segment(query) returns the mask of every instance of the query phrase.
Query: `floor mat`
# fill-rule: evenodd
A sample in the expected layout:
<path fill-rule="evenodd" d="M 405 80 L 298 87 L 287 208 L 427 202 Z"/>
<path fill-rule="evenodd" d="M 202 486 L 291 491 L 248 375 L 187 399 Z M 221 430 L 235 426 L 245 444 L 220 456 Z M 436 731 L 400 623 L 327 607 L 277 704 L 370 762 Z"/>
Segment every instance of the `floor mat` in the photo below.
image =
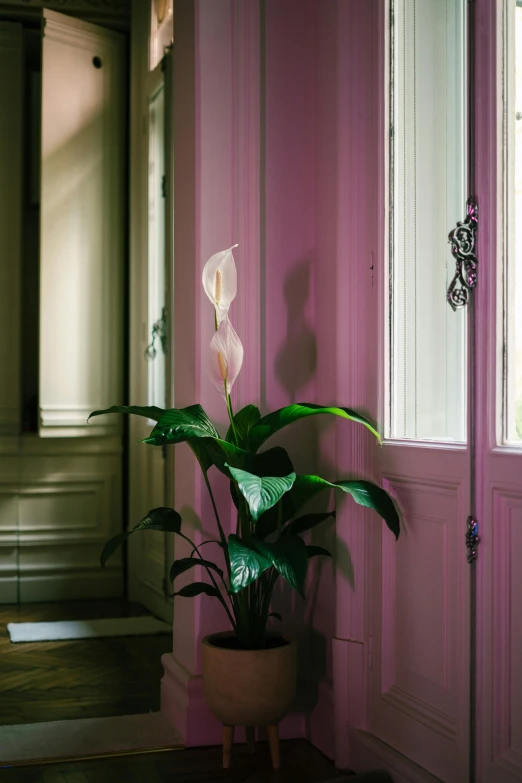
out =
<path fill-rule="evenodd" d="M 103 638 L 121 636 L 138 636 L 172 633 L 172 627 L 152 616 L 139 616 L 141 617 L 107 618 L 91 620 L 23 623 L 8 623 L 7 628 L 11 643 L 67 640 L 93 638 Z"/>

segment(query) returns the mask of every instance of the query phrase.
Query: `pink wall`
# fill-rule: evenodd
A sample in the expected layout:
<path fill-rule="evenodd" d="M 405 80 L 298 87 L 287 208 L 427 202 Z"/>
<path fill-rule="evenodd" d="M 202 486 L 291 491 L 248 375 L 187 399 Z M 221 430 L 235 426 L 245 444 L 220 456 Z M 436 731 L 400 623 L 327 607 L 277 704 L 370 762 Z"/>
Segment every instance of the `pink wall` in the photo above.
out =
<path fill-rule="evenodd" d="M 297 400 L 360 406 L 368 393 L 355 368 L 361 342 L 373 340 L 372 325 L 351 317 L 363 294 L 378 239 L 377 0 L 266 0 L 263 26 L 258 1 L 220 0 L 177 0 L 177 36 L 190 43 L 178 50 L 178 103 L 187 116 L 179 113 L 176 236 L 176 406 L 199 400 L 215 421 L 225 422 L 225 410 L 206 379 L 206 348 L 212 333 L 212 311 L 200 288 L 201 268 L 210 254 L 239 241 L 237 254 L 240 294 L 230 314 L 245 347 L 245 362 L 235 396 L 236 407 L 257 401 L 265 411 Z M 285 628 L 300 635 L 306 678 L 301 692 L 309 713 L 306 722 L 297 716 L 282 727 L 283 736 L 306 734 L 331 757 L 335 756 L 334 737 L 345 743 L 343 731 L 334 731 L 334 716 L 343 727 L 355 713 L 345 711 L 348 698 L 355 702 L 356 722 L 363 720 L 364 709 L 360 695 L 341 690 L 349 667 L 359 687 L 365 672 L 359 654 L 365 631 L 360 586 L 364 582 L 365 513 L 353 504 L 340 501 L 337 530 L 331 525 L 315 538 L 339 555 L 336 576 L 330 561 L 312 563 L 306 604 L 289 590 L 280 589 L 276 599 L 285 617 Z M 219 741 L 219 729 L 205 711 L 201 684 L 199 642 L 203 635 L 225 625 L 215 601 L 178 599 L 175 606 L 173 656 L 166 656 L 161 708 L 177 722 L 190 745 Z M 325 418 L 296 425 L 277 441 L 286 444 L 298 471 L 318 472 L 331 480 L 370 467 L 358 462 L 364 432 L 344 421 L 339 424 Z M 210 510 L 201 482 L 188 465 L 191 454 L 181 456 L 176 465 L 176 494 L 210 532 Z M 218 501 L 227 514 L 228 490 L 222 483 Z M 353 561 L 356 589 L 350 587 L 348 546 Z M 334 500 L 324 497 L 320 506 L 332 509 Z M 334 692 L 333 678 L 341 684 L 340 700 Z M 334 636 L 336 646 L 334 671 L 332 648 Z"/>

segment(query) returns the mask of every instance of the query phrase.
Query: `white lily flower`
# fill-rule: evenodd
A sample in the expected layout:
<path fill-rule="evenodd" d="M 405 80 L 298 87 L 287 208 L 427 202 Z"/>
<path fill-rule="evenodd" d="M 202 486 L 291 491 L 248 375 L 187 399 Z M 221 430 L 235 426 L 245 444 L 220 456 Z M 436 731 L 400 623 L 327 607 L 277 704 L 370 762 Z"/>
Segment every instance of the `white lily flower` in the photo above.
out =
<path fill-rule="evenodd" d="M 237 293 L 237 272 L 232 250 L 238 246 L 237 244 L 228 249 L 214 254 L 206 263 L 203 270 L 202 279 L 204 289 L 208 297 L 215 307 L 217 324 L 221 323 L 228 313 L 229 308 Z"/>
<path fill-rule="evenodd" d="M 215 387 L 226 400 L 226 393 L 230 394 L 234 383 L 237 378 L 242 366 L 244 353 L 242 343 L 229 320 L 226 316 L 221 322 L 210 343 L 210 377 Z"/>

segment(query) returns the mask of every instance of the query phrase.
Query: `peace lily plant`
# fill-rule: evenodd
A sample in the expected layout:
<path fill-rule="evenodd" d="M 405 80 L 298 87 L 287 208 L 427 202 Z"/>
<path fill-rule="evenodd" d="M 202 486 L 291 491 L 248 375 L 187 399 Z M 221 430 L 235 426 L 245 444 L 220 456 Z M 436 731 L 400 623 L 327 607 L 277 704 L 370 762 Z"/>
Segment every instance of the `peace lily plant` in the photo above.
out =
<path fill-rule="evenodd" d="M 174 583 L 179 576 L 197 566 L 205 570 L 209 581 L 195 581 L 174 592 L 177 596 L 190 597 L 205 594 L 218 600 L 226 613 L 240 649 L 261 649 L 265 647 L 268 617 L 282 618 L 270 610 L 274 587 L 280 576 L 303 596 L 309 559 L 315 556 L 332 556 L 326 549 L 305 543 L 301 536 L 335 515 L 335 511 L 301 514 L 302 508 L 319 493 L 333 488 L 350 495 L 355 502 L 378 512 L 397 539 L 399 532 L 399 517 L 390 496 L 380 487 L 370 481 L 359 479 L 331 481 L 316 475 L 297 475 L 287 451 L 279 446 L 261 449 L 274 434 L 293 422 L 313 415 L 332 414 L 364 426 L 379 440 L 378 433 L 367 419 L 352 409 L 304 403 L 293 404 L 263 416 L 255 405 L 248 405 L 234 414 L 230 395 L 243 363 L 243 346 L 229 318 L 229 308 L 237 293 L 237 273 L 233 255 L 235 246 L 211 256 L 203 270 L 203 286 L 215 312 L 215 332 L 210 343 L 209 374 L 214 385 L 225 401 L 230 425 L 223 438 L 199 404 L 180 409 L 163 410 L 157 407 L 119 406 L 93 412 L 91 416 L 113 413 L 130 413 L 154 420 L 156 424 L 144 442 L 156 446 L 187 443 L 198 460 L 210 498 L 218 533 L 217 538 L 196 545 L 182 530 L 182 518 L 176 510 L 164 507 L 152 509 L 134 528 L 113 538 L 105 545 L 101 557 L 102 566 L 123 541 L 137 532 L 150 530 L 172 532 L 191 543 L 191 555 L 174 560 L 169 577 Z M 236 532 L 226 536 L 208 477 L 211 467 L 220 471 L 230 483 L 231 495 L 237 511 Z M 206 557 L 209 545 L 217 545 L 223 552 L 224 568 Z"/>

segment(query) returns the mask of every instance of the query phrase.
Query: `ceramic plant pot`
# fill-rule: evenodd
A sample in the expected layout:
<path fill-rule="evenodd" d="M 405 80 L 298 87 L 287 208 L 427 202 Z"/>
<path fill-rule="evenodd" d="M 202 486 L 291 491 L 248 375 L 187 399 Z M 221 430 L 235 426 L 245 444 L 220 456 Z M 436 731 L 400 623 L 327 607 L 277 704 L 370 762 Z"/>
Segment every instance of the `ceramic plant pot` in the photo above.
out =
<path fill-rule="evenodd" d="M 202 656 L 204 692 L 210 710 L 221 723 L 227 726 L 245 726 L 249 727 L 275 725 L 283 718 L 294 700 L 296 689 L 297 645 L 295 640 L 284 638 L 279 645 L 260 650 L 243 650 L 225 646 L 234 640 L 233 633 L 225 632 L 204 637 Z"/>

